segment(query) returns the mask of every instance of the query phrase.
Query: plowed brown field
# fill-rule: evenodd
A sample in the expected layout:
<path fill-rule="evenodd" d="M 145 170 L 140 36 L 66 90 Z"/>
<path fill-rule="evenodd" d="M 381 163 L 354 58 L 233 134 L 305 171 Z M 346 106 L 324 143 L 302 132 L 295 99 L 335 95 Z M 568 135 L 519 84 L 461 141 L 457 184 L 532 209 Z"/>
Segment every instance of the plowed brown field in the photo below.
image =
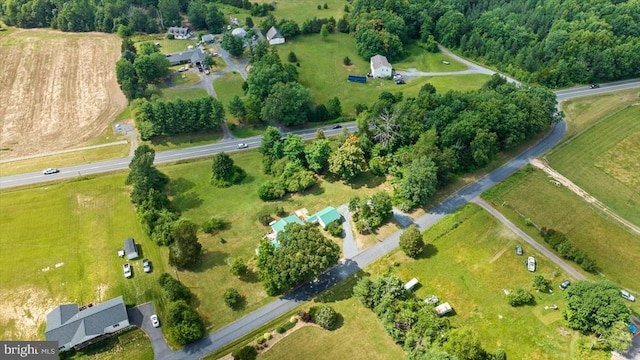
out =
<path fill-rule="evenodd" d="M 66 33 L 42 29 L 23 30 L 19 29 L 9 32 L 0 32 L 0 160 L 76 147 L 101 134 L 109 124 L 126 106 L 127 102 L 116 81 L 115 64 L 119 57 L 121 40 L 115 35 L 98 33 Z"/>

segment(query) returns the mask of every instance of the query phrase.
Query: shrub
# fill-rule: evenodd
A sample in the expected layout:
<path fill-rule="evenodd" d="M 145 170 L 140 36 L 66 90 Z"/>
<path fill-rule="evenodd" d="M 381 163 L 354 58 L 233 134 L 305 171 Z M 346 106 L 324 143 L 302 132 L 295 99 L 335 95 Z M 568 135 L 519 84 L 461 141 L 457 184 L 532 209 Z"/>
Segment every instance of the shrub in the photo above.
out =
<path fill-rule="evenodd" d="M 166 273 L 163 273 L 158 280 L 164 294 L 169 302 L 180 300 L 184 300 L 189 302 L 191 298 L 191 294 L 190 290 L 179 281 L 175 279 L 170 275 Z"/>
<path fill-rule="evenodd" d="M 286 193 L 284 185 L 279 181 L 268 181 L 263 183 L 258 190 L 258 195 L 261 200 L 265 201 L 276 200 L 282 198 Z"/>
<path fill-rule="evenodd" d="M 283 206 L 277 206 L 274 211 L 276 215 L 280 217 L 283 217 L 288 214 L 284 210 Z"/>
<path fill-rule="evenodd" d="M 271 211 L 268 209 L 262 209 L 258 214 L 257 216 L 258 220 L 262 225 L 267 226 L 274 220 L 271 215 Z"/>
<path fill-rule="evenodd" d="M 351 59 L 347 56 L 346 55 L 343 59 L 343 64 L 346 66 L 350 66 L 352 63 Z"/>
<path fill-rule="evenodd" d="M 264 339 L 266 340 L 270 340 L 272 338 L 272 334 L 270 333 L 265 333 L 263 336 Z"/>
<path fill-rule="evenodd" d="M 318 11 L 319 10 L 323 9 L 322 8 L 322 7 L 319 3 L 317 6 Z"/>
<path fill-rule="evenodd" d="M 497 360 L 507 360 L 506 352 L 503 349 L 499 348 L 495 350 L 494 359 Z"/>
<path fill-rule="evenodd" d="M 234 360 L 254 360 L 256 359 L 258 354 L 257 349 L 253 346 L 251 346 L 247 345 L 237 350 L 232 353 L 232 356 Z"/>
<path fill-rule="evenodd" d="M 425 245 L 423 240 L 422 235 L 418 229 L 415 225 L 412 225 L 408 228 L 401 234 L 399 244 L 400 248 L 404 251 L 406 255 L 412 258 L 415 258 L 423 252 Z"/>
<path fill-rule="evenodd" d="M 326 305 L 322 305 L 317 308 L 313 315 L 314 322 L 325 329 L 330 330 L 334 329 L 337 323 L 338 317 L 338 313 L 330 306 Z"/>
<path fill-rule="evenodd" d="M 298 61 L 295 52 L 291 51 L 288 55 L 288 61 L 292 63 L 294 63 Z"/>
<path fill-rule="evenodd" d="M 327 225 L 327 231 L 333 236 L 338 237 L 342 237 L 343 235 L 343 229 L 341 220 L 337 220 L 333 221 Z"/>
<path fill-rule="evenodd" d="M 212 218 L 207 221 L 201 226 L 203 231 L 204 232 L 212 235 L 222 230 L 224 230 L 229 226 L 229 222 L 228 222 L 223 218 L 212 217 Z"/>
<path fill-rule="evenodd" d="M 312 319 L 311 314 L 308 312 L 302 310 L 298 310 L 298 315 L 302 321 L 307 323 L 311 321 Z"/>
<path fill-rule="evenodd" d="M 512 290 L 507 297 L 508 301 L 511 306 L 515 307 L 523 305 L 530 303 L 533 299 L 533 297 L 530 293 L 523 289 L 518 287 Z"/>
<path fill-rule="evenodd" d="M 237 290 L 233 288 L 230 288 L 225 291 L 223 295 L 224 301 L 226 305 L 233 309 L 235 309 L 238 307 L 242 300 L 242 296 L 240 294 Z"/>
<path fill-rule="evenodd" d="M 247 266 L 244 262 L 242 258 L 238 257 L 237 257 L 232 260 L 232 261 L 230 265 L 230 272 L 234 275 L 240 277 L 246 274 L 248 270 Z"/>
<path fill-rule="evenodd" d="M 282 328 L 282 326 L 278 326 L 276 329 L 276 332 L 280 333 L 278 334 L 282 334 L 287 331 L 286 330 L 283 326 Z"/>
<path fill-rule="evenodd" d="M 547 279 L 546 279 L 541 275 L 535 275 L 533 279 L 533 287 L 537 290 L 541 292 L 548 292 L 551 286 L 551 281 Z"/>
<path fill-rule="evenodd" d="M 327 3 L 324 3 L 323 7 L 324 9 L 328 9 L 329 8 Z"/>
<path fill-rule="evenodd" d="M 256 340 L 256 341 L 258 344 L 262 344 L 267 340 L 263 337 L 258 337 Z"/>

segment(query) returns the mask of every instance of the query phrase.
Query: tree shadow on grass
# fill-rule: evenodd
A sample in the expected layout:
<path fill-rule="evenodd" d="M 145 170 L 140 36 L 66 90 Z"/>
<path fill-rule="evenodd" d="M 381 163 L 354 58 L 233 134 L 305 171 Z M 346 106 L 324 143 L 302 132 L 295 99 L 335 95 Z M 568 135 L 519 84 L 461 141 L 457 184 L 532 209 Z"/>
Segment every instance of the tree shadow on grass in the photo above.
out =
<path fill-rule="evenodd" d="M 337 313 L 336 316 L 336 321 L 334 325 L 330 330 L 330 331 L 334 331 L 339 329 L 340 328 L 344 325 L 344 317 L 339 313 Z"/>
<path fill-rule="evenodd" d="M 226 265 L 226 260 L 229 255 L 227 253 L 219 251 L 208 251 L 204 250 L 202 254 L 200 263 L 198 267 L 193 272 L 198 273 L 203 272 L 213 267 L 217 266 Z"/>
<path fill-rule="evenodd" d="M 255 179 L 255 177 L 249 174 L 246 174 L 246 175 L 242 180 L 240 183 L 234 185 L 240 185 L 252 183 Z"/>
<path fill-rule="evenodd" d="M 256 272 L 251 270 L 248 270 L 247 273 L 241 276 L 240 279 L 241 280 L 245 282 L 251 283 L 255 283 L 259 282 L 259 280 Z"/>
<path fill-rule="evenodd" d="M 195 183 L 191 181 L 181 177 L 171 180 L 167 186 L 167 192 L 172 196 L 177 196 L 181 194 L 190 190 L 195 187 Z"/>
<path fill-rule="evenodd" d="M 172 206 L 174 206 L 179 210 L 183 211 L 199 207 L 203 204 L 203 200 L 200 197 L 198 193 L 192 191 L 188 192 L 184 192 L 177 195 L 173 197 L 172 202 Z"/>
<path fill-rule="evenodd" d="M 326 192 L 325 191 L 324 187 L 321 186 L 319 182 L 314 185 L 300 194 L 304 196 L 307 195 L 313 195 L 317 196 L 322 195 Z"/>
<path fill-rule="evenodd" d="M 371 275 L 361 270 L 341 282 L 337 285 L 327 290 L 320 294 L 316 297 L 315 301 L 321 303 L 328 303 L 335 302 L 348 299 L 353 296 L 353 289 L 359 280 L 364 277 Z"/>
<path fill-rule="evenodd" d="M 368 188 L 375 188 L 379 186 L 386 181 L 385 177 L 377 176 L 368 172 L 362 174 L 358 176 L 349 183 L 352 189 L 359 189 L 363 187 Z"/>
<path fill-rule="evenodd" d="M 438 253 L 438 250 L 433 244 L 430 243 L 426 244 L 423 250 L 416 258 L 417 259 L 428 259 L 434 256 Z"/>

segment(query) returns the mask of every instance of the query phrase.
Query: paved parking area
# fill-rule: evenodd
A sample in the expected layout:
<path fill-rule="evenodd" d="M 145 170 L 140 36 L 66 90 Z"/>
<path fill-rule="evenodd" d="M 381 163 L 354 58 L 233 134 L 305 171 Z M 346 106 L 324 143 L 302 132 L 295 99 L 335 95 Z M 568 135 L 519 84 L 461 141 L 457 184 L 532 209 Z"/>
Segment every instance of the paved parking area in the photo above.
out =
<path fill-rule="evenodd" d="M 150 316 L 157 313 L 156 312 L 153 302 L 148 302 L 127 310 L 129 318 L 131 324 L 135 325 L 142 329 L 147 335 L 150 338 L 154 354 L 154 358 L 157 359 L 165 358 L 171 355 L 172 351 L 168 346 L 163 336 L 163 334 L 160 328 L 154 328 L 151 323 Z M 162 327 L 162 319 L 160 319 L 161 328 Z"/>

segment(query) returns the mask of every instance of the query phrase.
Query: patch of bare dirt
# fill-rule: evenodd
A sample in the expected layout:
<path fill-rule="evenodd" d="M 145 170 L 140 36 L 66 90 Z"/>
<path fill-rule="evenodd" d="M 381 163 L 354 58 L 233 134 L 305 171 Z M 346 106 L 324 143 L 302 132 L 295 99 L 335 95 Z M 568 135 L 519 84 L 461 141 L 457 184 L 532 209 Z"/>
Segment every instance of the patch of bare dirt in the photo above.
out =
<path fill-rule="evenodd" d="M 114 34 L 87 33 L 79 34 L 40 29 L 16 30 L 5 37 L 0 38 L 0 111 L 0 159 L 7 159 L 76 147 L 101 134 L 109 124 L 126 106 L 127 102 L 116 81 L 115 63 L 120 56 L 120 39 Z"/>
<path fill-rule="evenodd" d="M 38 327 L 42 324 L 46 322 L 46 316 L 54 307 L 58 305 L 49 295 L 46 291 L 35 288 L 27 288 L 25 287 L 8 292 L 0 293 L 0 338 L 7 340 L 30 340 L 38 338 Z"/>

